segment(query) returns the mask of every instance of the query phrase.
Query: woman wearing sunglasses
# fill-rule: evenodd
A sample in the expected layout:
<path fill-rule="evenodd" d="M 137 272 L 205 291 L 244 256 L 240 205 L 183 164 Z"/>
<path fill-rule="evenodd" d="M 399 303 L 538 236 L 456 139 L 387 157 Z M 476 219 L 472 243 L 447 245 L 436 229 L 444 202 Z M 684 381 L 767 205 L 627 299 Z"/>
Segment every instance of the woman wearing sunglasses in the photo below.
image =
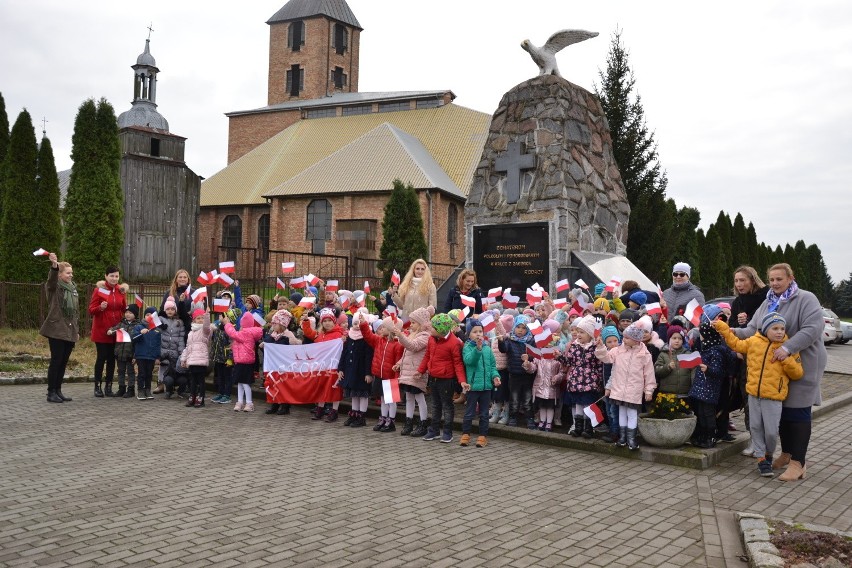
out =
<path fill-rule="evenodd" d="M 690 282 L 691 270 L 690 265 L 684 262 L 679 262 L 674 265 L 672 272 L 673 283 L 671 287 L 665 290 L 663 293 L 665 303 L 669 311 L 669 319 L 679 314 L 682 314 L 686 306 L 691 300 L 696 299 L 699 305 L 705 305 L 705 297 L 699 288 Z"/>

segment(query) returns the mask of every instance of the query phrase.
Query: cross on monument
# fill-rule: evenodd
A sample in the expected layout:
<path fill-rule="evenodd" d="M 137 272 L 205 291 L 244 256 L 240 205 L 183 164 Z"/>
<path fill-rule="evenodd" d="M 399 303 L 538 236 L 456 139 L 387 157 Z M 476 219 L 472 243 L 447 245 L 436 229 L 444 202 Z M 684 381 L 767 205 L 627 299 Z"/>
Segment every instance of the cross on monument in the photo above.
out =
<path fill-rule="evenodd" d="M 148 36 L 148 40 L 150 40 L 151 33 L 154 31 L 152 27 L 153 23 L 151 22 L 147 28 L 149 31 Z"/>
<path fill-rule="evenodd" d="M 521 171 L 535 169 L 535 154 L 525 154 L 521 142 L 514 142 L 509 142 L 506 153 L 499 157 L 495 161 L 495 172 L 506 172 L 507 176 L 505 187 L 506 204 L 517 203 L 520 197 L 521 187 Z"/>

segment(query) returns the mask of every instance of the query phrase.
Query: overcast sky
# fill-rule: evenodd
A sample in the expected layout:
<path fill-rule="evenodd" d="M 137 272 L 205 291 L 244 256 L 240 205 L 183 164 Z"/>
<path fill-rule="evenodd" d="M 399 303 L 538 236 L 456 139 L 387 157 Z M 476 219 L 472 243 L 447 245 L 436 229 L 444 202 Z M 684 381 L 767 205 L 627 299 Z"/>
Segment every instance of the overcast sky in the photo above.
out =
<path fill-rule="evenodd" d="M 524 38 L 539 46 L 557 29 L 578 28 L 600 32 L 600 36 L 564 50 L 556 57 L 564 77 L 592 91 L 605 60 L 612 32 L 621 27 L 649 126 L 655 131 L 661 162 L 669 177 L 668 193 L 678 204 L 698 207 L 705 230 L 722 209 L 754 223 L 759 239 L 773 246 L 802 239 L 820 246 L 835 284 L 852 272 L 852 191 L 852 3 L 842 1 L 776 2 L 603 2 L 471 0 L 443 4 L 418 0 L 347 0 L 362 26 L 359 91 L 450 89 L 458 96 L 454 103 L 492 114 L 505 91 L 537 74 L 537 67 L 519 45 Z M 228 125 L 224 112 L 262 107 L 267 103 L 268 27 L 265 23 L 287 0 L 255 0 L 245 2 L 151 0 L 130 4 L 115 1 L 7 0 L 0 2 L 0 86 L 11 124 L 25 106 L 39 125 L 44 116 L 59 170 L 70 168 L 71 137 L 76 110 L 87 97 L 106 97 L 120 114 L 131 106 L 133 65 L 153 22 L 151 50 L 160 69 L 157 102 L 173 133 L 187 137 L 186 163 L 205 178 L 226 166 Z"/>

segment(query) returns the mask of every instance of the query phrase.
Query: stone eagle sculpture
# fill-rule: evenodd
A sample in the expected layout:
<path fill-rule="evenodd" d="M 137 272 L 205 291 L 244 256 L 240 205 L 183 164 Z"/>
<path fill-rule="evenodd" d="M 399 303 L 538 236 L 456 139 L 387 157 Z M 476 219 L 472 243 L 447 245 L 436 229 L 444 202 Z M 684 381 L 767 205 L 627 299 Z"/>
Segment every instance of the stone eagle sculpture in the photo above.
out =
<path fill-rule="evenodd" d="M 529 40 L 525 40 L 521 43 L 521 47 L 528 52 L 540 70 L 539 75 L 553 75 L 561 77 L 555 58 L 555 54 L 567 46 L 598 36 L 598 32 L 592 32 L 584 30 L 561 30 L 554 33 L 543 46 L 539 47 L 532 44 Z"/>

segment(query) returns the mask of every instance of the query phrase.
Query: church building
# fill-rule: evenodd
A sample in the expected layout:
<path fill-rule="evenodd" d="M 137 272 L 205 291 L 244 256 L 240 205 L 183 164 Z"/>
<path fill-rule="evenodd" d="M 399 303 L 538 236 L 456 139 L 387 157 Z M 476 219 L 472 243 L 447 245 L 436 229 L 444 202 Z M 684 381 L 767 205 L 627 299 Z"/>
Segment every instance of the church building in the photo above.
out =
<path fill-rule="evenodd" d="M 413 184 L 419 196 L 430 262 L 456 266 L 464 261 L 464 203 L 489 130 L 490 115 L 453 104 L 455 96 L 451 90 L 375 92 L 358 92 L 361 26 L 345 0 L 291 0 L 269 19 L 270 39 L 267 105 L 257 109 L 229 112 L 228 166 L 202 183 L 198 252 L 200 268 L 213 267 L 221 260 L 236 260 L 242 269 L 262 277 L 280 275 L 270 251 L 377 259 L 382 242 L 381 222 L 394 179 Z"/>

